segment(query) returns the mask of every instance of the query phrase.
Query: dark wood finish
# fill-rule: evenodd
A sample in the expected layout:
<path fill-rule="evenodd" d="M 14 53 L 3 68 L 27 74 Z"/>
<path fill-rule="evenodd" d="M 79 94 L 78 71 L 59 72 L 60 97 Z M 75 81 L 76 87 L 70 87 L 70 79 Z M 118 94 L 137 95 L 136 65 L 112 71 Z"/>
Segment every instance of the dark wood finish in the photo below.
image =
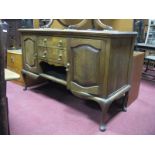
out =
<path fill-rule="evenodd" d="M 101 75 L 100 77 L 100 73 L 104 71 L 103 70 L 100 66 L 100 62 L 104 61 L 103 56 L 102 57 L 104 49 L 102 49 L 102 43 L 100 40 L 82 39 L 75 39 L 71 38 L 70 40 L 70 44 L 71 46 L 69 52 L 70 50 L 69 57 L 69 65 L 70 63 L 69 78 L 68 85 L 70 85 L 70 89 L 74 90 L 75 89 L 80 89 L 81 91 L 88 90 L 85 92 L 98 95 L 99 93 L 99 88 L 100 84 L 103 85 L 100 82 L 102 77 Z M 92 60 L 94 61 L 89 61 Z"/>
<path fill-rule="evenodd" d="M 143 68 L 144 58 L 144 53 L 142 52 L 134 52 L 133 56 L 133 60 L 131 72 L 131 88 L 129 92 L 129 93 L 128 105 L 127 103 L 128 107 L 130 105 L 137 99 L 139 92 L 141 77 Z"/>
<path fill-rule="evenodd" d="M 4 76 L 5 57 L 6 47 L 7 31 L 8 30 L 4 28 L 5 26 L 0 20 L 0 135 L 5 135 L 9 134 L 9 128 L 8 111 L 8 104 L 6 94 L 6 82 Z"/>
<path fill-rule="evenodd" d="M 119 98 L 123 97 L 122 104 L 124 110 L 126 109 L 128 96 L 128 92 L 130 88 L 130 77 L 132 61 L 133 51 L 133 46 L 136 34 L 137 33 L 131 32 L 132 33 L 126 32 L 111 31 L 71 30 L 37 29 L 20 29 L 22 36 L 22 41 L 24 70 L 23 70 L 26 76 L 37 77 L 42 77 L 64 85 L 75 95 L 82 98 L 96 101 L 101 107 L 102 113 L 100 128 L 101 132 L 105 130 L 105 118 L 109 108 L 113 101 Z"/>
<path fill-rule="evenodd" d="M 108 78 L 107 93 L 106 91 L 107 95 L 108 95 L 115 91 L 119 88 L 123 87 L 125 84 L 129 84 L 130 83 L 129 79 L 130 81 L 129 75 L 130 77 L 130 73 L 132 62 L 133 53 L 129 52 L 132 50 L 133 39 L 131 38 L 121 38 L 121 37 L 118 39 L 113 38 L 111 41 L 111 52 L 109 58 L 109 68 L 108 75 L 107 80 Z"/>

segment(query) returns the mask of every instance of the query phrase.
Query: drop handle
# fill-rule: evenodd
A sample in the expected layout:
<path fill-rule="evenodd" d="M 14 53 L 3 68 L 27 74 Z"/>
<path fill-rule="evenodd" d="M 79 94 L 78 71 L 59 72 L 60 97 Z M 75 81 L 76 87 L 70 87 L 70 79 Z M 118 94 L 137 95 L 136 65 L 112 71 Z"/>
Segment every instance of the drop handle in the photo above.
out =
<path fill-rule="evenodd" d="M 43 41 L 45 44 L 47 41 L 46 37 Z"/>
<path fill-rule="evenodd" d="M 59 53 L 58 58 L 62 58 L 62 54 L 60 54 Z"/>
<path fill-rule="evenodd" d="M 63 45 L 63 41 L 61 39 L 58 43 L 58 47 L 62 47 Z"/>
<path fill-rule="evenodd" d="M 70 63 L 67 63 L 66 66 L 66 71 L 68 72 L 69 71 Z"/>
<path fill-rule="evenodd" d="M 62 56 L 63 56 L 61 52 L 58 56 L 58 61 L 61 61 L 62 60 Z"/>
<path fill-rule="evenodd" d="M 45 39 L 47 38 L 43 39 L 43 46 L 47 46 L 47 39 Z"/>
<path fill-rule="evenodd" d="M 41 57 L 45 58 L 47 54 L 47 51 L 44 51 L 43 54 L 43 56 Z"/>

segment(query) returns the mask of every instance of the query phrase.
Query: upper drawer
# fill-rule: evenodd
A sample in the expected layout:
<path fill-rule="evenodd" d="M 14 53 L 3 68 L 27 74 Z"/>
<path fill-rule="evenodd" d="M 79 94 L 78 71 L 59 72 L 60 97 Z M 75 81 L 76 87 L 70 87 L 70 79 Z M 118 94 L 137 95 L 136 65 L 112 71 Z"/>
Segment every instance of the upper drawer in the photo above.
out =
<path fill-rule="evenodd" d="M 49 47 L 54 48 L 62 48 L 62 49 L 66 48 L 67 43 L 66 45 L 66 39 L 64 38 L 58 37 L 44 36 L 39 36 L 37 42 L 37 46 Z"/>

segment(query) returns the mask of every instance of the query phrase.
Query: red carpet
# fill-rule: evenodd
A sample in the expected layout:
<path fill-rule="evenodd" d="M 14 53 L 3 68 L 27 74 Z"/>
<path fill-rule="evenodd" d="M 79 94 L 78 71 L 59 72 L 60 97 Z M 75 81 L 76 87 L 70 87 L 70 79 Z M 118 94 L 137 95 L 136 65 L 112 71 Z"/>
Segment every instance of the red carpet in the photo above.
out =
<path fill-rule="evenodd" d="M 128 135 L 134 134 L 138 135 L 140 134 L 151 135 L 155 134 L 155 82 L 147 81 L 142 80 L 141 83 L 140 91 L 138 99 L 129 107 L 127 112 L 120 112 L 116 114 L 107 124 L 107 132 L 100 132 L 98 128 L 99 128 L 100 115 L 100 110 L 95 102 L 82 100 L 74 96 L 68 91 L 63 87 L 58 85 L 52 84 L 29 90 L 23 92 L 23 87 L 22 87 L 11 82 L 7 82 L 7 93 L 9 104 L 9 117 L 11 134 L 16 135 L 30 135 L 40 135 L 51 134 L 49 135 L 67 134 L 90 135 L 103 134 L 107 135 L 111 134 Z"/>

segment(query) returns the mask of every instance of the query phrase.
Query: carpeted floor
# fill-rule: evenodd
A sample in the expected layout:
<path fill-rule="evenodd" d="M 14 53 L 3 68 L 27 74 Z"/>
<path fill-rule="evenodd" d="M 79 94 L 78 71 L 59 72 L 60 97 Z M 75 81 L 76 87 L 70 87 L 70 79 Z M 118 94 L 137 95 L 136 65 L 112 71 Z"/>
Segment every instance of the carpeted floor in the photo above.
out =
<path fill-rule="evenodd" d="M 127 112 L 120 112 L 110 119 L 110 120 L 107 124 L 107 132 L 100 132 L 99 129 L 100 114 L 100 110 L 98 106 L 95 102 L 82 100 L 74 96 L 62 86 L 54 84 L 50 84 L 37 88 L 25 91 L 23 91 L 23 87 L 10 82 L 7 83 L 7 94 L 9 105 L 9 118 L 11 134 L 16 135 L 48 135 L 60 135 L 64 134 L 66 135 L 70 134 L 83 135 L 96 135 L 100 134 L 107 135 L 129 135 L 133 134 L 140 135 L 138 134 L 150 135 L 155 134 L 155 82 L 147 81 L 142 80 L 141 83 L 139 96 L 137 100 L 129 107 Z"/>

